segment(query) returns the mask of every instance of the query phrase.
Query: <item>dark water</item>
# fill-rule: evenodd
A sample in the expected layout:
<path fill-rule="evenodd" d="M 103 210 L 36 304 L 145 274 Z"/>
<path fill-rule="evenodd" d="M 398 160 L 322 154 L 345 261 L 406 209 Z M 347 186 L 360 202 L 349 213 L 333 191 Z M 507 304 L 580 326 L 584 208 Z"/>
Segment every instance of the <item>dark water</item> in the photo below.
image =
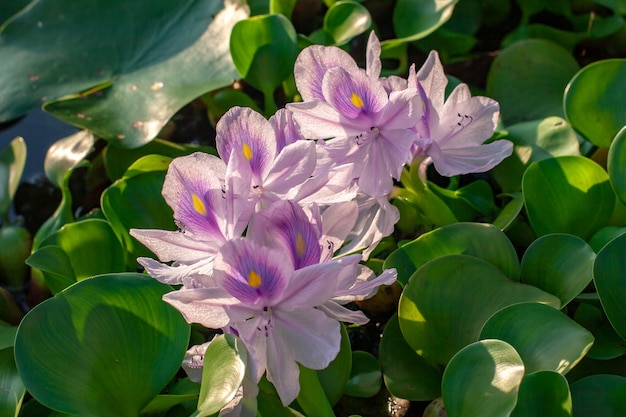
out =
<path fill-rule="evenodd" d="M 39 109 L 31 112 L 19 120 L 9 123 L 0 126 L 0 150 L 4 150 L 15 137 L 20 136 L 24 138 L 27 148 L 27 160 L 22 179 L 22 181 L 31 182 L 44 175 L 44 159 L 48 148 L 55 142 L 80 130 L 66 123 L 61 121 Z"/>

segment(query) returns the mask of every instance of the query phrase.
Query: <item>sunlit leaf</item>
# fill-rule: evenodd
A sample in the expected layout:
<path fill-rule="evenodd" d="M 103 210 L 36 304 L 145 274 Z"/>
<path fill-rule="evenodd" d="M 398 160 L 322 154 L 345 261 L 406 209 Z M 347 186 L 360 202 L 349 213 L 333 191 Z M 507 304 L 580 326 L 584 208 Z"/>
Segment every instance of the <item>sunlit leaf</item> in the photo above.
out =
<path fill-rule="evenodd" d="M 398 314 L 401 331 L 407 342 L 416 352 L 427 360 L 439 364 L 445 365 L 455 353 L 467 345 L 478 340 L 481 329 L 490 316 L 503 307 L 522 302 L 535 302 L 544 303 L 556 308 L 560 308 L 560 301 L 555 297 L 535 287 L 514 282 L 493 265 L 476 257 L 464 255 L 449 255 L 439 257 L 425 264 L 415 272 L 405 287 L 398 306 Z"/>
<path fill-rule="evenodd" d="M 217 412 L 233 399 L 244 379 L 248 358 L 247 350 L 241 341 L 233 335 L 228 334 L 214 337 L 205 352 L 200 395 L 198 401 L 198 417 L 209 416 Z"/>
<path fill-rule="evenodd" d="M 368 9 L 355 1 L 347 0 L 342 0 L 336 2 L 329 8 L 324 17 L 323 25 L 324 29 L 333 39 L 337 45 L 342 45 L 348 42 L 353 38 L 361 34 L 371 27 L 372 23 L 372 19 Z"/>
<path fill-rule="evenodd" d="M 503 341 L 497 340 L 483 340 L 468 345 L 458 352 L 450 361 L 443 374 L 442 387 L 442 393 L 447 417 L 471 417 L 475 416 L 508 417 L 515 406 L 517 399 L 517 395 L 524 373 L 524 366 L 520 357 L 513 347 Z"/>
<path fill-rule="evenodd" d="M 521 266 L 521 281 L 527 284 L 533 285 L 560 298 L 563 307 L 577 296 L 591 281 L 593 277 L 593 263 L 595 259 L 595 253 L 589 245 L 577 236 L 565 234 L 549 234 L 539 238 L 528 247 L 522 259 Z"/>
<path fill-rule="evenodd" d="M 47 151 L 44 164 L 44 169 L 47 176 L 53 184 L 60 188 L 63 186 L 64 177 L 67 172 L 78 165 L 90 153 L 95 142 L 94 136 L 91 132 L 84 130 L 59 140 L 52 145 Z"/>
<path fill-rule="evenodd" d="M 564 107 L 566 116 L 573 127 L 595 145 L 601 147 L 608 148 L 616 135 L 626 124 L 626 115 L 622 110 L 626 105 L 626 95 L 622 94 L 626 87 L 626 59 L 609 59 L 595 62 L 586 66 L 573 76 L 567 88 L 564 100 Z"/>
<path fill-rule="evenodd" d="M 489 318 L 481 330 L 480 339 L 497 339 L 505 341 L 514 347 L 521 357 L 528 373 L 544 370 L 556 371 L 564 375 L 578 363 L 591 347 L 594 341 L 592 334 L 587 330 L 558 310 L 543 304 L 531 302 L 526 302 L 504 307 Z"/>
<path fill-rule="evenodd" d="M 136 2 L 100 0 L 77 5 L 69 1 L 53 2 L 36 2 L 2 29 L 0 55 L 13 57 L 0 63 L 0 120 L 9 120 L 45 102 L 45 110 L 67 122 L 94 132 L 99 136 L 127 147 L 136 147 L 152 139 L 178 109 L 203 93 L 229 84 L 236 75 L 229 55 L 228 40 L 233 24 L 246 16 L 245 8 L 230 1 L 221 13 L 222 2 L 203 0 Z"/>
<path fill-rule="evenodd" d="M 38 305 L 28 313 L 19 326 L 15 346 L 17 368 L 28 391 L 39 401 L 50 408 L 89 417 L 135 417 L 159 393 L 178 370 L 187 347 L 189 336 L 189 326 L 178 311 L 162 301 L 162 296 L 172 289 L 142 274 L 125 273 L 98 276 L 81 281 Z"/>
<path fill-rule="evenodd" d="M 576 133 L 568 123 L 561 117 L 552 116 L 544 119 L 518 123 L 507 128 L 507 139 L 513 142 L 514 146 L 513 154 L 504 160 L 492 170 L 493 176 L 502 188 L 503 192 L 511 193 L 520 191 L 523 174 L 528 166 L 533 162 L 551 157 L 567 155 L 580 155 L 579 144 Z"/>
<path fill-rule="evenodd" d="M 551 233 L 566 233 L 576 235 L 587 241 L 599 228 L 607 225 L 614 208 L 615 197 L 607 172 L 590 159 L 579 156 L 565 156 L 541 160 L 530 165 L 523 177 L 522 187 L 528 219 L 535 233 L 540 236 Z"/>
<path fill-rule="evenodd" d="M 500 104 L 503 121 L 506 125 L 553 116 L 563 116 L 563 94 L 568 83 L 578 70 L 578 64 L 569 51 L 559 45 L 552 42 L 540 39 L 530 39 L 517 42 L 506 48 L 496 57 L 489 71 L 486 85 L 487 95 L 497 100 Z"/>
<path fill-rule="evenodd" d="M 504 233 L 494 226 L 480 223 L 458 223 L 439 228 L 424 234 L 415 240 L 402 246 L 388 256 L 384 264 L 384 268 L 396 268 L 398 273 L 398 281 L 405 284 L 413 273 L 427 262 L 441 256 L 453 254 L 460 254 L 471 255 L 486 260 L 497 267 L 512 280 L 519 281 L 519 263 L 515 249 Z"/>
<path fill-rule="evenodd" d="M 21 180 L 26 160 L 27 153 L 26 144 L 23 138 L 18 137 L 11 141 L 7 148 L 3 149 L 0 153 L 0 219 L 4 219 L 7 215 L 17 188 Z"/>

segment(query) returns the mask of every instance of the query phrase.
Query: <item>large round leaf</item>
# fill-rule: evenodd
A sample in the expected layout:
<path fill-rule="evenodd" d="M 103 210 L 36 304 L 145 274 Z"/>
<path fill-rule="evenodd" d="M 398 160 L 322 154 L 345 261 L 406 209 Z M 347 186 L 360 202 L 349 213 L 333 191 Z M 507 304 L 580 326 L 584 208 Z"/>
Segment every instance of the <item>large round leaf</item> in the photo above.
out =
<path fill-rule="evenodd" d="M 398 272 L 398 281 L 405 284 L 413 273 L 427 262 L 441 256 L 453 254 L 462 254 L 471 255 L 483 259 L 499 268 L 506 276 L 515 281 L 519 280 L 519 264 L 517 254 L 512 244 L 501 230 L 491 224 L 473 223 L 457 223 L 444 226 L 422 235 L 415 240 L 402 246 L 387 257 L 383 268 L 396 268 Z"/>
<path fill-rule="evenodd" d="M 165 170 L 161 169 L 154 171 L 149 171 L 122 178 L 106 189 L 101 198 L 102 202 L 102 209 L 117 235 L 129 254 L 127 260 L 131 265 L 136 266 L 135 258 L 142 256 L 153 257 L 153 253 L 129 235 L 130 228 L 150 229 L 175 230 L 172 210 L 165 202 L 161 194 L 162 187 L 165 175 Z M 164 160 L 163 168 L 167 169 L 167 165 Z"/>
<path fill-rule="evenodd" d="M 566 115 L 573 127 L 594 144 L 601 147 L 608 148 L 616 134 L 626 123 L 626 115 L 623 110 L 626 106 L 626 59 L 612 59 L 595 62 L 581 69 L 572 79 L 568 85 L 564 99 L 564 106 Z"/>
<path fill-rule="evenodd" d="M 205 350 L 202 377 L 202 383 L 198 403 L 198 413 L 193 415 L 199 417 L 209 416 L 216 413 L 232 400 L 243 382 L 246 370 L 248 359 L 247 351 L 241 340 L 231 334 L 216 336 Z"/>
<path fill-rule="evenodd" d="M 378 393 L 382 385 L 382 375 L 380 365 L 377 359 L 371 353 L 364 351 L 352 351 L 352 366 L 350 378 L 346 387 L 346 394 L 356 397 L 365 398 L 372 397 Z"/>
<path fill-rule="evenodd" d="M 325 14 L 323 23 L 324 29 L 332 38 L 336 45 L 342 45 L 364 32 L 372 26 L 372 19 L 368 9 L 356 2 L 351 0 L 341 0 L 334 3 Z"/>
<path fill-rule="evenodd" d="M 100 0 L 79 3 L 63 0 L 54 2 L 33 2 L 32 6 L 13 18 L 3 29 L 0 39 L 0 56 L 11 57 L 0 61 L 0 120 L 8 120 L 46 102 L 45 110 L 68 122 L 94 132 L 99 136 L 128 147 L 136 147 L 152 139 L 177 110 L 202 93 L 230 84 L 236 76 L 229 53 L 228 40 L 232 26 L 247 15 L 245 9 L 231 1 L 224 9 L 222 3 L 208 0 L 189 0 L 174 2 L 165 0 L 149 1 Z"/>
<path fill-rule="evenodd" d="M 450 19 L 455 6 L 458 0 L 400 0 L 395 3 L 393 14 L 393 26 L 396 34 L 399 39 L 390 40 L 382 43 L 383 49 L 392 48 L 399 44 L 412 41 L 423 38 L 430 34 Z"/>
<path fill-rule="evenodd" d="M 240 75 L 253 86 L 266 94 L 271 94 L 275 88 L 293 72 L 293 67 L 298 53 L 297 34 L 290 21 L 284 16 L 280 14 L 270 14 L 268 15 L 256 16 L 240 21 L 234 26 L 230 40 L 231 55 L 236 68 Z"/>
<path fill-rule="evenodd" d="M 595 258 L 595 253 L 589 245 L 577 236 L 559 233 L 546 235 L 539 238 L 530 245 L 524 254 L 521 264 L 521 281 L 527 284 L 533 285 L 560 298 L 563 307 L 584 290 L 593 277 L 593 265 Z"/>
<path fill-rule="evenodd" d="M 446 364 L 454 354 L 468 344 L 478 340 L 481 329 L 490 316 L 500 309 L 509 305 L 526 301 L 545 303 L 557 308 L 561 305 L 557 298 L 535 287 L 514 282 L 504 275 L 499 269 L 483 260 L 471 256 L 461 255 L 446 255 L 429 262 L 416 271 L 405 287 L 399 303 L 398 313 L 401 330 L 406 340 L 413 349 L 427 360 L 441 364 Z"/>
<path fill-rule="evenodd" d="M 504 160 L 492 170 L 495 179 L 502 188 L 503 192 L 511 193 L 520 191 L 522 178 L 527 167 L 533 162 L 554 156 L 571 155 L 580 155 L 579 144 L 576 133 L 568 123 L 560 117 L 553 116 L 543 119 L 523 122 L 507 127 L 507 139 L 514 143 L 514 151 L 512 155 Z"/>
<path fill-rule="evenodd" d="M 574 382 L 570 387 L 572 398 L 574 417 L 598 416 L 609 417 L 621 417 L 626 415 L 626 378 L 616 375 L 599 374 L 586 377 Z"/>
<path fill-rule="evenodd" d="M 441 395 L 441 388 L 442 368 L 428 362 L 420 356 L 408 345 L 401 332 L 397 315 L 394 314 L 385 326 L 379 348 L 379 359 L 381 364 L 385 385 L 390 393 L 400 398 L 417 401 L 426 401 L 433 400 Z"/>
<path fill-rule="evenodd" d="M 536 417 L 540 416 L 561 417 L 571 417 L 572 413 L 572 401 L 568 383 L 566 379 L 559 373 L 552 371 L 539 371 L 534 373 L 525 375 L 519 388 L 517 403 L 510 417 Z"/>
<path fill-rule="evenodd" d="M 541 160 L 530 165 L 523 176 L 522 187 L 527 214 L 531 225 L 536 234 L 540 236 L 551 233 L 569 233 L 580 237 L 585 240 L 589 239 L 597 230 L 606 225 L 613 212 L 615 201 L 615 196 L 606 171 L 590 159 L 579 156 L 563 156 Z"/>
<path fill-rule="evenodd" d="M 85 416 L 110 417 L 133 417 L 161 391 L 179 368 L 187 347 L 190 331 L 181 314 L 160 299 L 172 289 L 142 274 L 125 273 L 98 276 L 78 282 L 64 291 L 40 304 L 28 313 L 19 326 L 15 344 L 15 355 L 18 370 L 27 389 L 38 401 L 53 409 Z"/>
<path fill-rule="evenodd" d="M 516 42 L 504 49 L 495 59 L 489 71 L 486 85 L 487 95 L 497 100 L 500 104 L 503 121 L 507 125 L 524 121 L 539 119 L 551 116 L 563 116 L 563 94 L 569 81 L 579 69 L 576 61 L 568 50 L 555 43 L 540 39 L 530 39 Z"/>
<path fill-rule="evenodd" d="M 622 339 L 626 340 L 626 305 L 624 301 L 626 298 L 626 282 L 624 279 L 624 272 L 626 269 L 626 256 L 624 256 L 624 249 L 626 246 L 626 234 L 623 234 L 612 241 L 603 248 L 598 254 L 594 263 L 593 276 L 594 282 L 603 308 L 611 324 Z"/>
<path fill-rule="evenodd" d="M 496 339 L 503 340 L 512 345 L 522 357 L 527 373 L 544 370 L 550 370 L 565 374 L 578 363 L 590 348 L 594 341 L 592 334 L 560 311 L 546 305 L 537 303 L 520 303 L 503 308 L 488 319 L 480 333 L 480 339 Z"/>
<path fill-rule="evenodd" d="M 343 394 L 349 379 L 352 365 L 352 353 L 349 336 L 344 325 L 341 325 L 341 339 L 340 350 L 335 359 L 325 369 L 317 371 L 317 376 L 327 398 L 332 407 L 339 401 Z"/>
<path fill-rule="evenodd" d="M 112 272 L 124 272 L 126 263 L 124 251 L 119 240 L 108 222 L 100 219 L 86 219 L 66 225 L 45 239 L 40 246 L 27 261 L 29 265 L 42 271 L 48 286 L 53 293 L 59 292 L 72 283 L 96 275 Z"/>
<path fill-rule="evenodd" d="M 609 148 L 607 163 L 607 170 L 614 189 L 617 195 L 624 204 L 626 204 L 626 126 L 624 126 L 615 137 Z"/>
<path fill-rule="evenodd" d="M 524 374 L 524 365 L 520 357 L 513 347 L 503 341 L 497 340 L 482 340 L 471 344 L 459 351 L 450 361 L 443 374 L 442 387 L 442 394 L 447 417 L 508 417 L 516 404 L 518 390 Z"/>

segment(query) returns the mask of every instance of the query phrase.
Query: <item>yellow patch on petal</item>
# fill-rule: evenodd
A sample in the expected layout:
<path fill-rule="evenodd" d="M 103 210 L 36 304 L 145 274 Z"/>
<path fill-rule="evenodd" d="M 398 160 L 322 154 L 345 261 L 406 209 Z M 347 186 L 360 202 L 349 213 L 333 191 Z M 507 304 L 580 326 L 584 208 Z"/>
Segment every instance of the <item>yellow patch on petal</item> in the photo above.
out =
<path fill-rule="evenodd" d="M 298 256 L 302 256 L 305 253 L 306 249 L 306 244 L 301 233 L 299 231 L 296 236 L 295 248 Z"/>
<path fill-rule="evenodd" d="M 253 270 L 249 270 L 251 271 L 248 274 L 248 283 L 251 287 L 256 288 L 257 288 L 261 285 L 262 281 L 260 275 Z"/>
<path fill-rule="evenodd" d="M 206 215 L 207 212 L 206 207 L 203 201 L 194 193 L 192 193 L 191 197 L 192 199 L 193 207 L 196 212 L 202 215 Z"/>
<path fill-rule="evenodd" d="M 251 147 L 248 144 L 244 143 L 243 143 L 242 147 L 242 151 L 246 159 L 249 161 L 251 160 L 253 155 Z"/>
<path fill-rule="evenodd" d="M 358 94 L 353 92 L 350 98 L 351 103 L 356 107 L 360 109 L 361 108 L 365 105 L 364 104 L 361 98 Z"/>

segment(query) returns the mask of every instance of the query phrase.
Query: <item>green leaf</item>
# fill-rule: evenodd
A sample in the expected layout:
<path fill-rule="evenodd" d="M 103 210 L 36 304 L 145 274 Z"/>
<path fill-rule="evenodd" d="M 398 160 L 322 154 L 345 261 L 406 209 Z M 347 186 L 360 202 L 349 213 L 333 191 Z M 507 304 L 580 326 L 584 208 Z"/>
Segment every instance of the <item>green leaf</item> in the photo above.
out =
<path fill-rule="evenodd" d="M 202 377 L 202 383 L 198 403 L 198 417 L 205 417 L 216 413 L 233 399 L 244 379 L 248 360 L 248 353 L 242 342 L 235 335 L 228 334 L 215 337 L 208 346 L 204 356 L 204 363 Z"/>
<path fill-rule="evenodd" d="M 563 116 L 563 94 L 569 81 L 578 70 L 579 66 L 568 50 L 552 42 L 539 39 L 530 39 L 517 42 L 506 48 L 496 57 L 489 71 L 486 85 L 487 95 L 500 103 L 502 119 L 505 125 L 543 118 L 550 116 Z"/>
<path fill-rule="evenodd" d="M 626 124 L 626 116 L 622 110 L 626 105 L 626 97 L 623 93 L 626 88 L 626 59 L 609 59 L 595 62 L 586 66 L 574 75 L 568 85 L 564 99 L 565 114 L 573 127 L 596 146 L 608 148 L 616 135 Z"/>
<path fill-rule="evenodd" d="M 365 398 L 372 397 L 378 393 L 382 385 L 382 376 L 380 366 L 378 360 L 371 353 L 363 351 L 352 351 L 352 366 L 350 378 L 347 385 L 345 393 L 355 397 Z"/>
<path fill-rule="evenodd" d="M 565 156 L 541 160 L 530 165 L 523 176 L 522 187 L 528 219 L 537 236 L 553 233 L 566 233 L 575 235 L 587 240 L 602 227 L 607 225 L 615 206 L 615 196 L 606 171 L 590 159 L 578 156 Z"/>
<path fill-rule="evenodd" d="M 609 148 L 607 163 L 607 169 L 611 183 L 617 195 L 622 202 L 626 205 L 626 125 L 616 135 Z"/>
<path fill-rule="evenodd" d="M 445 365 L 455 353 L 467 345 L 479 339 L 480 331 L 486 321 L 497 311 L 506 306 L 522 302 L 536 302 L 545 303 L 556 308 L 560 308 L 560 301 L 555 297 L 541 290 L 531 286 L 514 282 L 493 265 L 481 259 L 465 255 L 449 255 L 439 257 L 425 264 L 415 272 L 405 287 L 399 302 L 398 313 L 400 327 L 407 342 L 416 352 L 427 360 L 439 364 Z"/>
<path fill-rule="evenodd" d="M 415 240 L 402 246 L 387 257 L 384 264 L 384 269 L 396 268 L 398 273 L 398 282 L 406 284 L 410 276 L 423 265 L 429 261 L 441 256 L 453 254 L 460 254 L 471 255 L 486 260 L 497 267 L 512 280 L 519 281 L 519 263 L 515 249 L 504 233 L 494 226 L 489 224 L 475 223 L 458 223 L 445 226 L 424 234 Z"/>
<path fill-rule="evenodd" d="M 626 415 L 626 380 L 623 376 L 599 374 L 586 377 L 574 382 L 570 387 L 573 406 L 574 416 L 598 416 L 617 417 Z"/>
<path fill-rule="evenodd" d="M 142 157 L 153 154 L 165 156 L 169 158 L 173 158 L 186 155 L 201 150 L 210 153 L 216 154 L 216 150 L 206 147 L 200 148 L 194 145 L 180 144 L 157 138 L 152 141 L 136 149 L 126 149 L 116 146 L 111 145 L 107 146 L 103 153 L 104 163 L 108 178 L 113 182 L 123 177 L 128 168 Z"/>
<path fill-rule="evenodd" d="M 549 306 L 533 302 L 526 302 L 508 306 L 498 311 L 489 318 L 481 330 L 480 339 L 497 339 L 505 341 L 514 347 L 524 362 L 526 372 L 530 373 L 545 370 L 556 371 L 564 375 L 578 363 L 591 347 L 594 341 L 592 334 L 560 311 Z"/>
<path fill-rule="evenodd" d="M 559 373 L 552 371 L 539 371 L 524 376 L 520 385 L 518 394 L 517 403 L 510 417 L 535 417 L 539 416 L 562 417 L 570 417 L 572 414 L 572 401 L 568 383 L 566 379 Z"/>
<path fill-rule="evenodd" d="M 310 417 L 335 417 L 331 404 L 330 404 L 318 377 L 317 371 L 299 365 L 300 374 L 299 376 L 300 390 L 296 399 L 298 404 L 302 410 L 304 414 Z"/>
<path fill-rule="evenodd" d="M 101 198 L 103 212 L 111 224 L 116 235 L 123 245 L 128 253 L 127 260 L 130 264 L 136 267 L 135 258 L 142 256 L 153 257 L 153 253 L 129 235 L 130 228 L 147 229 L 176 230 L 171 209 L 165 202 L 161 195 L 161 191 L 166 171 L 158 170 L 156 171 L 149 171 L 120 179 L 104 191 Z M 148 166 L 154 166 L 153 162 Z"/>
<path fill-rule="evenodd" d="M 524 375 L 524 366 L 520 357 L 513 347 L 503 341 L 497 340 L 483 340 L 471 344 L 462 349 L 451 359 L 443 374 L 442 393 L 447 417 L 472 417 L 477 416 L 508 417 L 516 404 L 518 390 Z"/>
<path fill-rule="evenodd" d="M 623 278 L 623 271 L 626 270 L 626 257 L 624 257 L 624 248 L 626 244 L 626 233 L 613 240 L 602 249 L 598 254 L 594 263 L 593 274 L 594 283 L 600 299 L 603 308 L 611 324 L 615 330 L 622 339 L 626 340 L 626 306 L 623 301 L 626 296 L 626 282 Z"/>
<path fill-rule="evenodd" d="M 15 364 L 14 353 L 14 349 L 9 347 L 0 350 L 0 415 L 8 417 L 17 417 L 20 412 L 22 401 L 25 393 L 25 389 Z"/>
<path fill-rule="evenodd" d="M 59 188 L 63 187 L 65 175 L 83 161 L 88 154 L 92 151 L 95 140 L 94 135 L 88 131 L 80 131 L 76 133 L 59 140 L 52 145 L 47 151 L 44 163 L 44 168 L 46 175 L 50 180 L 54 184 Z"/>
<path fill-rule="evenodd" d="M 145 416 L 151 416 L 161 414 L 167 412 L 170 408 L 183 403 L 197 401 L 198 395 L 197 393 L 195 394 L 162 394 L 158 395 L 145 407 L 141 411 L 140 415 Z"/>
<path fill-rule="evenodd" d="M 593 265 L 595 258 L 595 253 L 589 245 L 577 236 L 565 234 L 550 234 L 541 237 L 532 243 L 525 252 L 521 264 L 521 281 L 527 284 L 535 286 L 558 297 L 561 301 L 562 306 L 566 305 L 584 290 L 593 278 Z"/>
<path fill-rule="evenodd" d="M 507 128 L 508 134 L 507 139 L 513 142 L 514 146 L 513 154 L 504 160 L 492 170 L 494 177 L 505 193 L 511 193 L 520 191 L 523 174 L 529 165 L 533 162 L 552 157 L 568 155 L 580 155 L 579 144 L 576 133 L 568 123 L 560 117 L 553 116 L 543 119 L 518 123 Z"/>
<path fill-rule="evenodd" d="M 448 21 L 452 15 L 455 6 L 458 0 L 398 0 L 395 5 L 393 12 L 393 27 L 398 39 L 381 42 L 381 46 L 383 50 L 392 49 L 401 44 L 424 38 Z"/>
<path fill-rule="evenodd" d="M 186 350 L 190 331 L 188 325 L 178 311 L 162 301 L 161 297 L 172 289 L 142 274 L 123 273 L 98 276 L 81 281 L 33 308 L 25 317 L 19 326 L 15 344 L 15 355 L 18 370 L 27 389 L 37 400 L 50 408 L 87 417 L 135 417 L 165 386 L 178 370 Z"/>
<path fill-rule="evenodd" d="M 23 138 L 17 137 L 10 142 L 9 146 L 0 152 L 0 221 L 6 219 L 14 196 L 21 179 L 26 161 L 27 151 L 26 144 Z"/>
<path fill-rule="evenodd" d="M 230 1 L 221 13 L 222 2 L 203 0 L 136 2 L 99 0 L 78 5 L 66 0 L 53 3 L 36 2 L 3 28 L 0 55 L 13 57 L 0 63 L 0 97 L 13 97 L 10 101 L 0 100 L 0 120 L 9 120 L 45 102 L 44 109 L 64 121 L 95 132 L 98 136 L 127 147 L 136 147 L 152 139 L 177 110 L 202 93 L 230 84 L 236 76 L 228 51 L 228 39 L 233 24 L 246 16 L 245 9 Z M 218 13 L 212 22 L 209 17 Z"/>
<path fill-rule="evenodd" d="M 589 240 L 589 244 L 596 253 L 600 251 L 604 246 L 617 237 L 618 237 L 626 232 L 626 227 L 612 226 L 607 226 L 598 230 Z"/>
<path fill-rule="evenodd" d="M 355 1 L 347 0 L 341 0 L 333 4 L 327 11 L 324 17 L 323 26 L 324 30 L 332 37 L 336 45 L 341 45 L 345 44 L 355 37 L 361 34 L 371 27 L 372 23 L 372 19 L 368 9 Z"/>
<path fill-rule="evenodd" d="M 341 341 L 340 350 L 336 358 L 331 362 L 327 368 L 317 371 L 319 381 L 330 404 L 333 406 L 341 399 L 349 380 L 352 366 L 352 353 L 349 336 L 344 325 L 341 325 Z"/>
<path fill-rule="evenodd" d="M 234 65 L 241 76 L 254 87 L 266 94 L 271 94 L 293 71 L 294 63 L 298 53 L 297 34 L 290 21 L 284 16 L 280 14 L 271 14 L 267 15 L 256 16 L 240 21 L 234 26 L 230 40 L 230 47 Z"/>
<path fill-rule="evenodd" d="M 601 360 L 607 360 L 617 358 L 625 354 L 624 342 L 614 330 L 601 308 L 594 306 L 587 302 L 582 302 L 576 309 L 573 319 L 591 332 L 596 340 L 586 356 L 587 358 Z"/>
<path fill-rule="evenodd" d="M 416 401 L 426 401 L 433 400 L 441 395 L 441 388 L 442 368 L 428 362 L 411 348 L 402 335 L 397 315 L 395 313 L 386 324 L 381 339 L 379 349 L 379 358 L 385 384 L 390 393 L 400 398 Z"/>
<path fill-rule="evenodd" d="M 46 238 L 39 247 L 27 261 L 29 265 L 42 271 L 49 287 L 53 293 L 59 292 L 68 285 L 91 276 L 112 272 L 125 272 L 125 253 L 120 243 L 108 222 L 98 219 L 87 219 L 68 224 Z M 43 251 L 41 255 L 37 253 Z M 63 277 L 61 281 L 59 276 Z"/>

